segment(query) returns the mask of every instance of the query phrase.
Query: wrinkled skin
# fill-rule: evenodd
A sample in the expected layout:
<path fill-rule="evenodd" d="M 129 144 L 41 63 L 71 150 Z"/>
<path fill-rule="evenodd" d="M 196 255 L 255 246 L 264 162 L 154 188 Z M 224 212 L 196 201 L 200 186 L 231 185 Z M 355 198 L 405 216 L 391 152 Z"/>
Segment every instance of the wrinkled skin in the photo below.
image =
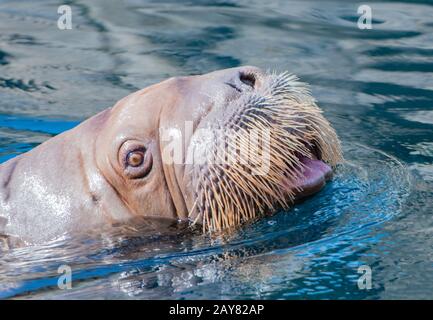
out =
<path fill-rule="evenodd" d="M 60 134 L 28 152 L 0 165 L 0 233 L 19 238 L 27 244 L 44 242 L 69 234 L 84 233 L 116 223 L 123 223 L 135 217 L 153 217 L 186 220 L 193 204 L 192 194 L 189 188 L 189 176 L 183 164 L 167 164 L 162 161 L 162 153 L 166 143 L 160 137 L 160 129 L 175 128 L 182 131 L 187 147 L 193 133 L 185 131 L 184 121 L 192 121 L 195 129 L 203 118 L 211 111 L 216 100 L 228 101 L 241 94 L 242 88 L 251 90 L 260 85 L 261 70 L 253 67 L 242 67 L 213 72 L 206 75 L 172 78 L 134 93 L 121 100 L 113 107 L 98 114 L 71 130 Z M 325 177 L 310 188 L 309 193 L 314 193 L 324 185 Z M 125 161 L 143 161 L 137 168 L 125 168 Z M 253 84 L 239 76 L 245 73 L 257 75 Z M 137 149 L 146 151 L 139 158 L 128 158 L 130 153 Z"/>

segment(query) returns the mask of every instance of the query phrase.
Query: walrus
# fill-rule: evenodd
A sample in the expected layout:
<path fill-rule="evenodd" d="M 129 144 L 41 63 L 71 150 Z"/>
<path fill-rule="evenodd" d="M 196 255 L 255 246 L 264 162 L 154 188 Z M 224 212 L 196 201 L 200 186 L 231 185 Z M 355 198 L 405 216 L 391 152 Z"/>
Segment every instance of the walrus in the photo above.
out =
<path fill-rule="evenodd" d="M 340 143 L 336 133 L 311 95 L 308 87 L 292 74 L 263 71 L 257 67 L 247 66 L 211 72 L 207 74 L 172 78 L 130 94 L 111 107 L 90 118 L 74 128 L 52 138 L 33 149 L 0 165 L 0 234 L 19 239 L 26 244 L 41 243 L 69 235 L 89 232 L 112 225 L 132 221 L 137 217 L 172 219 L 198 225 L 206 232 L 213 233 L 236 228 L 244 223 L 289 207 L 298 200 L 318 192 L 331 177 L 334 168 L 342 159 Z"/>

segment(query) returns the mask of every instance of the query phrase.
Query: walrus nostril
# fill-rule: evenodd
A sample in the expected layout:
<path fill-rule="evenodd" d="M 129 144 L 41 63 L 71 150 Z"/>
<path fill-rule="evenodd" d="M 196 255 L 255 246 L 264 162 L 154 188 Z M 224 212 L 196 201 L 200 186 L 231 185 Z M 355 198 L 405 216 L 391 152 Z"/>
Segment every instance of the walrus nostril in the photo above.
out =
<path fill-rule="evenodd" d="M 256 79 L 255 75 L 251 73 L 247 73 L 241 72 L 239 76 L 240 81 L 245 84 L 251 87 L 252 88 L 256 87 L 255 86 Z"/>

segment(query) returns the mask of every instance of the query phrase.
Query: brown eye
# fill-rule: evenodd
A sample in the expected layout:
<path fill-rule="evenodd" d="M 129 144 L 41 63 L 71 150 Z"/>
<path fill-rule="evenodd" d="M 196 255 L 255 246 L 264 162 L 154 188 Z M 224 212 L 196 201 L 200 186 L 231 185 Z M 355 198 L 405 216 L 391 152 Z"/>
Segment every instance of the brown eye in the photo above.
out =
<path fill-rule="evenodd" d="M 144 153 L 141 151 L 133 151 L 129 153 L 127 157 L 127 164 L 132 167 L 137 167 L 141 165 L 143 163 L 144 159 Z"/>
<path fill-rule="evenodd" d="M 135 140 L 128 140 L 122 144 L 119 150 L 119 163 L 123 172 L 125 176 L 131 179 L 138 179 L 146 177 L 150 172 L 152 168 L 153 164 L 153 159 L 151 151 L 147 148 L 145 144 L 139 141 Z"/>

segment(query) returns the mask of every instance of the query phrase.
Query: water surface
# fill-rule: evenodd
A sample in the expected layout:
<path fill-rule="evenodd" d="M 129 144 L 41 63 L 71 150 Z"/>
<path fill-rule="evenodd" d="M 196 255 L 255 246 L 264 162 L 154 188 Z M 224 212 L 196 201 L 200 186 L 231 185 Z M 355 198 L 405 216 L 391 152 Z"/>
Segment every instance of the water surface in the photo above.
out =
<path fill-rule="evenodd" d="M 0 1 L 0 162 L 5 161 L 72 127 L 133 91 L 171 76 L 203 73 L 222 68 L 251 65 L 278 71 L 289 70 L 311 84 L 314 95 L 341 137 L 347 163 L 339 168 L 333 181 L 316 196 L 293 208 L 244 227 L 226 239 L 209 239 L 182 226 L 170 225 L 168 233 L 159 233 L 151 226 L 78 239 L 63 238 L 48 244 L 0 253 L 0 298 L 46 298 L 257 299 L 323 299 L 433 298 L 433 21 L 433 5 L 426 1 L 370 2 L 373 12 L 373 30 L 360 30 L 357 26 L 359 3 L 350 1 L 182 1 L 128 1 L 110 2 L 102 1 L 67 1 L 73 12 L 73 30 L 60 31 L 57 27 L 57 8 L 62 1 Z M 57 289 L 57 268 L 63 264 L 71 266 L 73 273 L 73 290 Z M 364 291 L 358 287 L 358 266 L 367 265 L 372 269 L 372 288 Z"/>

